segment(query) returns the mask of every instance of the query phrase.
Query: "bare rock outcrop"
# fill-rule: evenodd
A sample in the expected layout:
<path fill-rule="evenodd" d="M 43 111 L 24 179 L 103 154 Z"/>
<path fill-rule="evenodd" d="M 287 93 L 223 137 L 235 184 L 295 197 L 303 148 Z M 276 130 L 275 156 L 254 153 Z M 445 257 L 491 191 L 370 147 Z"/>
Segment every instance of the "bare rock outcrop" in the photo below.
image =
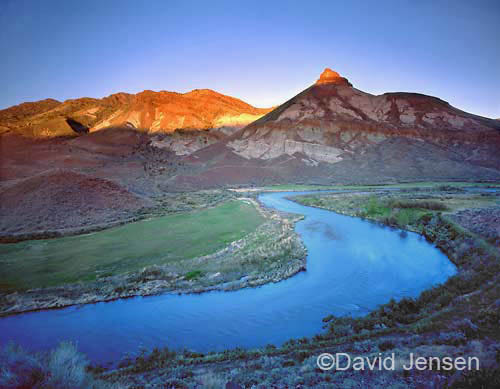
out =
<path fill-rule="evenodd" d="M 450 158 L 458 158 L 487 167 L 500 168 L 500 159 L 494 150 L 500 148 L 500 127 L 497 121 L 477 116 L 458 110 L 444 101 L 434 97 L 413 93 L 387 93 L 380 95 L 373 95 L 354 88 L 346 78 L 328 68 L 322 73 L 316 83 L 226 141 L 229 148 L 239 155 L 247 159 L 257 158 L 266 160 L 286 155 L 300 154 L 308 160 L 332 164 L 364 153 L 370 148 L 392 138 L 402 137 L 421 142 L 428 142 L 448 149 Z"/>
<path fill-rule="evenodd" d="M 352 84 L 345 78 L 340 76 L 340 74 L 335 71 L 334 71 L 329 68 L 325 68 L 325 70 L 321 73 L 320 78 L 316 81 L 316 85 L 326 84 L 331 83 L 339 85 L 343 85 L 352 86 Z"/>

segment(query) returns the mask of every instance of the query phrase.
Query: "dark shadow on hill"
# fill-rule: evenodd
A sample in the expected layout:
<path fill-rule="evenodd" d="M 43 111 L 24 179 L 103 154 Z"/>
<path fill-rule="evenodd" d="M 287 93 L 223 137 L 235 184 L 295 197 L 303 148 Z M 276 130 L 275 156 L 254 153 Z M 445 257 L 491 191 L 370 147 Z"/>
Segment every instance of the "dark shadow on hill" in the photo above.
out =
<path fill-rule="evenodd" d="M 89 133 L 89 128 L 81 123 L 71 118 L 67 118 L 66 120 L 67 124 L 71 127 L 73 131 L 79 134 Z"/>

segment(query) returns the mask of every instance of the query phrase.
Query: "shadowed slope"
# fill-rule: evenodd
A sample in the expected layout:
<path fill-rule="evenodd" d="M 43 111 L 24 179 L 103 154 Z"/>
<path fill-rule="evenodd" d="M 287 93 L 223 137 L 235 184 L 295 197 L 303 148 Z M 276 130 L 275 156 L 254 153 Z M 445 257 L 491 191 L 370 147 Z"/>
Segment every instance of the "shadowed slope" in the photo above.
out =
<path fill-rule="evenodd" d="M 2 234 L 32 233 L 82 227 L 91 224 L 105 223 L 115 220 L 151 203 L 131 193 L 124 188 L 112 181 L 64 170 L 57 170 L 32 177 L 13 184 L 0 191 L 0 214 Z"/>

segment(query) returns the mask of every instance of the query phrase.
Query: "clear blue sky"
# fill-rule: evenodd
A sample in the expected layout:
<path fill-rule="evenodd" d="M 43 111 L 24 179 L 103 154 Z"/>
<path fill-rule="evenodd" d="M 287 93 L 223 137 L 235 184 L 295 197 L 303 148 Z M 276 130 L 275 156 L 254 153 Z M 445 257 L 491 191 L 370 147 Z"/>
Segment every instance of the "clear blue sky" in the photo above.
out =
<path fill-rule="evenodd" d="M 120 91 L 135 93 L 147 89 L 185 92 L 195 88 L 208 88 L 240 98 L 256 106 L 268 106 L 280 104 L 314 82 L 325 67 L 330 67 L 345 76 L 359 89 L 377 94 L 389 91 L 413 91 L 437 96 L 464 110 L 490 117 L 500 117 L 500 0 L 453 1 L 427 0 L 419 1 L 253 1 L 230 0 L 180 1 L 107 1 L 0 0 L 0 47 L 2 55 L 0 62 L 0 108 L 49 97 L 61 100 L 86 96 L 101 97 Z"/>

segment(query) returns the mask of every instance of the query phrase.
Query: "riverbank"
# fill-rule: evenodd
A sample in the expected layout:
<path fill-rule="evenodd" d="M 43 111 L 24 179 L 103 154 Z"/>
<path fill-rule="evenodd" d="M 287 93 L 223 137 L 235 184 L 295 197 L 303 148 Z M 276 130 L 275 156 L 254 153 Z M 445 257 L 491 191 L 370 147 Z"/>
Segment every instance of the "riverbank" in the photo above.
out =
<path fill-rule="evenodd" d="M 59 308 L 79 304 L 86 304 L 140 296 L 146 296 L 167 293 L 177 294 L 198 293 L 216 290 L 227 291 L 262 285 L 271 282 L 278 282 L 306 269 L 306 249 L 293 229 L 295 224 L 299 220 L 299 216 L 269 210 L 262 207 L 252 198 L 240 198 L 234 200 L 246 206 L 255 208 L 263 221 L 253 232 L 248 233 L 242 238 L 231 242 L 223 248 L 211 254 L 194 257 L 185 257 L 163 264 L 155 264 L 147 266 L 138 271 L 131 271 L 118 274 L 98 276 L 95 280 L 11 292 L 0 295 L 0 316 L 36 310 Z M 217 230 L 216 226 L 212 224 L 211 229 Z M 235 215 L 231 217 L 243 217 Z"/>
<path fill-rule="evenodd" d="M 500 220 L 500 191 L 485 192 L 481 191 L 476 193 L 468 191 L 463 187 L 457 186 L 439 186 L 441 187 L 413 188 L 406 188 L 400 191 L 393 191 L 381 190 L 370 192 L 360 191 L 349 193 L 336 193 L 295 196 L 293 200 L 304 205 L 330 210 L 345 215 L 362 218 L 393 227 L 423 234 L 423 220 L 433 215 L 442 215 L 447 218 L 450 223 L 454 223 L 494 245 L 499 239 L 498 221 Z"/>
<path fill-rule="evenodd" d="M 494 222 L 484 223 L 486 218 L 497 209 L 495 195 L 468 194 L 460 191 L 445 190 L 441 192 L 415 192 L 348 194 L 339 195 L 348 203 L 356 196 L 355 207 L 373 214 L 373 220 L 383 224 L 393 222 L 390 216 L 400 223 L 408 221 L 407 228 L 417 231 L 442 250 L 457 265 L 459 273 L 443 284 L 425 291 L 415 298 L 406 298 L 384 304 L 366 316 L 357 318 L 328 316 L 323 319 L 324 330 L 313 337 L 293 339 L 278 347 L 271 345 L 257 349 L 246 350 L 238 348 L 221 352 L 174 351 L 164 348 L 121 360 L 119 368 L 108 369 L 100 366 L 89 368 L 93 375 L 106 382 L 103 386 L 115 384 L 127 388 L 150 387 L 175 387 L 184 388 L 223 387 L 230 382 L 236 387 L 315 387 L 322 388 L 333 387 L 352 388 L 375 387 L 410 388 L 458 388 L 497 387 L 500 379 L 499 359 L 500 353 L 500 278 L 500 261 L 498 249 L 483 233 L 485 224 L 495 226 Z M 373 358 L 381 353 L 385 356 L 394 353 L 398 362 L 394 371 L 321 371 L 316 364 L 317 355 L 324 353 L 348 353 L 354 357 Z M 403 370 L 401 364 L 408 365 L 411 353 L 423 357 L 478 357 L 481 371 Z M 433 210 L 434 206 L 430 201 L 441 201 L 446 209 Z M 410 210 L 406 216 L 396 216 L 403 210 Z M 321 197 L 337 196 L 337 194 L 314 194 Z M 460 223 L 453 219 L 453 215 L 462 215 Z M 403 242 L 405 231 L 400 231 Z"/>
<path fill-rule="evenodd" d="M 271 346 L 253 350 L 234 349 L 223 352 L 195 353 L 187 351 L 178 353 L 163 349 L 136 358 L 123 361 L 120 369 L 99 372 L 100 378 L 132 387 L 147 385 L 154 387 L 204 387 L 210 383 L 220 387 L 230 382 L 243 387 L 336 387 L 350 388 L 373 387 L 414 388 L 430 387 L 441 388 L 459 388 L 496 387 L 500 379 L 499 359 L 500 353 L 500 278 L 500 257 L 498 249 L 482 236 L 454 222 L 451 214 L 444 215 L 444 210 L 433 210 L 423 206 L 422 202 L 431 200 L 417 193 L 393 194 L 390 201 L 419 201 L 419 208 L 395 208 L 412 210 L 408 218 L 401 216 L 395 220 L 420 233 L 444 252 L 458 266 L 459 272 L 445 283 L 423 292 L 418 298 L 405 298 L 397 302 L 393 300 L 366 316 L 358 318 L 329 316 L 324 318 L 325 331 L 313 337 L 291 340 L 280 347 Z M 369 357 L 394 353 L 398 361 L 395 371 L 321 371 L 316 364 L 317 355 L 324 353 L 348 353 L 353 356 Z M 480 361 L 480 371 L 440 370 L 403 370 L 401 364 L 407 364 L 412 353 L 424 357 L 440 357 L 477 356 Z M 424 196 L 444 196 L 443 202 L 449 212 L 463 213 L 471 226 L 475 224 L 474 215 L 484 216 L 485 211 L 476 210 L 496 209 L 496 197 L 480 196 L 474 199 L 463 193 L 438 193 L 434 191 Z M 385 194 L 381 194 L 375 207 L 369 196 L 356 198 L 354 202 L 362 210 L 372 211 L 373 220 L 386 224 L 393 221 L 377 211 L 385 204 Z M 318 196 L 339 206 L 337 200 L 325 199 L 331 196 L 346 196 L 342 201 L 349 202 L 355 194 L 327 194 Z M 345 213 L 352 212 L 355 206 L 342 208 Z M 487 197 L 483 204 L 481 197 Z"/>

